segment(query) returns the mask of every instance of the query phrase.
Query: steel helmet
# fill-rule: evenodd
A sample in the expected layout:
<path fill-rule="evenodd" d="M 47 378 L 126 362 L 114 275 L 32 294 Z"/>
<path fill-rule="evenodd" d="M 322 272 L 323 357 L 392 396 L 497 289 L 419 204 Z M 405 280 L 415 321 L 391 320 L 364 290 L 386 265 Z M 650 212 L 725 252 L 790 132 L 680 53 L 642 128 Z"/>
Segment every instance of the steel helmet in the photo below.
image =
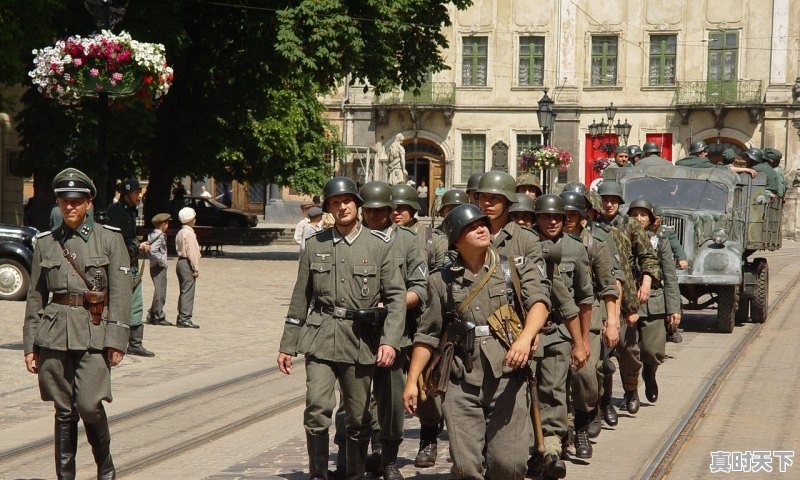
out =
<path fill-rule="evenodd" d="M 509 202 L 514 203 L 517 201 L 516 190 L 516 183 L 513 176 L 505 172 L 495 171 L 490 171 L 481 177 L 477 190 L 478 193 L 490 193 L 504 196 Z"/>
<path fill-rule="evenodd" d="M 484 174 L 483 171 L 479 173 L 474 173 L 468 178 L 467 185 L 464 191 L 477 190 L 480 181 Z"/>
<path fill-rule="evenodd" d="M 534 213 L 534 201 L 527 194 L 521 193 L 517 193 L 517 202 L 511 205 L 509 209 L 509 213 L 518 212 L 525 212 Z"/>
<path fill-rule="evenodd" d="M 548 194 L 537 197 L 534 206 L 534 214 L 559 214 L 565 216 L 565 205 L 564 201 L 560 196 L 552 194 Z"/>
<path fill-rule="evenodd" d="M 405 184 L 396 184 L 391 187 L 392 191 L 392 198 L 397 205 L 409 205 L 415 212 L 420 210 L 420 206 L 419 204 L 416 190 L 412 186 Z"/>
<path fill-rule="evenodd" d="M 763 149 L 763 158 L 765 158 L 772 163 L 776 163 L 781 161 L 782 157 L 782 153 L 777 149 L 771 147 Z"/>
<path fill-rule="evenodd" d="M 334 177 L 327 181 L 323 189 L 323 204 L 322 206 L 323 212 L 328 212 L 327 203 L 328 198 L 338 195 L 348 194 L 353 195 L 356 199 L 357 205 L 361 206 L 363 200 L 359 194 L 356 184 L 350 177 Z"/>
<path fill-rule="evenodd" d="M 624 199 L 622 185 L 616 182 L 612 181 L 603 181 L 598 188 L 598 193 L 601 197 L 604 196 L 616 196 L 620 198 L 620 204 L 624 203 Z"/>
<path fill-rule="evenodd" d="M 642 152 L 641 148 L 637 145 L 630 145 L 632 146 L 628 146 L 628 154 L 631 159 L 637 156 L 641 157 L 642 156 Z"/>
<path fill-rule="evenodd" d="M 632 201 L 629 205 L 628 210 L 629 216 L 634 208 L 641 208 L 646 210 L 650 219 L 651 224 L 655 222 L 655 216 L 652 203 L 646 199 L 641 197 Z"/>
<path fill-rule="evenodd" d="M 654 216 L 659 217 L 659 216 L 663 216 L 663 207 L 662 207 L 659 205 L 654 205 L 653 208 L 652 212 Z"/>
<path fill-rule="evenodd" d="M 392 187 L 387 183 L 383 181 L 373 181 L 365 184 L 360 191 L 360 195 L 363 200 L 362 208 L 383 208 L 387 207 L 392 209 L 396 208 L 396 204 L 392 199 Z"/>
<path fill-rule="evenodd" d="M 760 148 L 752 147 L 742 152 L 742 156 L 751 160 L 757 164 L 762 162 L 763 158 L 763 154 Z"/>
<path fill-rule="evenodd" d="M 538 176 L 528 172 L 525 172 L 518 175 L 516 181 L 516 186 L 530 185 L 531 186 L 541 187 L 541 183 Z"/>
<path fill-rule="evenodd" d="M 476 221 L 483 221 L 489 227 L 489 221 L 487 216 L 481 213 L 480 207 L 470 204 L 463 204 L 456 207 L 446 216 L 442 223 L 442 227 L 447 237 L 450 249 L 454 246 L 456 241 L 465 227 Z"/>
<path fill-rule="evenodd" d="M 564 207 L 565 211 L 577 211 L 583 218 L 588 214 L 588 203 L 586 197 L 579 193 L 571 191 L 563 191 L 559 196 L 560 196 L 564 202 Z"/>
<path fill-rule="evenodd" d="M 700 140 L 691 143 L 689 151 L 689 154 L 693 155 L 707 150 L 708 146 L 705 141 Z"/>
<path fill-rule="evenodd" d="M 453 205 L 455 206 L 465 204 L 469 204 L 470 200 L 468 196 L 464 191 L 457 189 L 452 189 L 445 192 L 442 197 L 440 209 L 446 206 Z"/>
<path fill-rule="evenodd" d="M 588 187 L 584 184 L 580 182 L 570 182 L 565 184 L 562 192 L 572 192 L 577 193 L 587 198 L 587 203 L 589 202 L 588 197 L 589 191 Z"/>
<path fill-rule="evenodd" d="M 659 154 L 660 150 L 656 143 L 652 142 L 646 142 L 643 147 L 643 153 L 645 154 L 649 154 L 654 153 Z"/>

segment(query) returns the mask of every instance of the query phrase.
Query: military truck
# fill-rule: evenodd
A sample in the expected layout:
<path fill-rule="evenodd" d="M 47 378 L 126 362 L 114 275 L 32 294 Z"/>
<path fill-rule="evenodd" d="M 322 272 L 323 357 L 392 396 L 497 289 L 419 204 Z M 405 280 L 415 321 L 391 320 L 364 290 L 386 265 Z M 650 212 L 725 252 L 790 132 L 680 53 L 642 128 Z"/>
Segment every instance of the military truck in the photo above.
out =
<path fill-rule="evenodd" d="M 743 322 L 750 318 L 753 322 L 762 323 L 766 321 L 768 312 L 769 267 L 766 258 L 749 258 L 759 251 L 773 251 L 781 248 L 782 241 L 781 228 L 782 201 L 778 198 L 770 198 L 765 190 L 766 176 L 760 172 L 754 179 L 746 174 L 735 174 L 724 168 L 696 168 L 660 166 L 656 167 L 637 167 L 616 169 L 606 177 L 622 183 L 626 205 L 636 198 L 644 197 L 663 208 L 662 228 L 674 230 L 687 255 L 689 263 L 688 269 L 678 271 L 678 279 L 686 310 L 706 309 L 716 304 L 718 329 L 722 332 L 731 333 L 737 320 Z"/>

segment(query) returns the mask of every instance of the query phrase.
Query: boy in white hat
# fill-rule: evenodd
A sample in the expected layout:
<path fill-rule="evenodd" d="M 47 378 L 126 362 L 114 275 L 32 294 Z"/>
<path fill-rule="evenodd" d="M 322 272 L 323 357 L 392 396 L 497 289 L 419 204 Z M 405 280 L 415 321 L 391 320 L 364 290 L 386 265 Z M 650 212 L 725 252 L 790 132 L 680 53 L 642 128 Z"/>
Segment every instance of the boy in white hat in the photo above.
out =
<path fill-rule="evenodd" d="M 200 328 L 192 320 L 195 287 L 196 279 L 199 275 L 200 249 L 193 227 L 195 223 L 196 213 L 191 207 L 185 207 L 180 210 L 178 216 L 182 226 L 175 238 L 176 249 L 179 257 L 176 268 L 180 289 L 180 294 L 178 304 L 178 315 L 176 324 L 177 328 Z"/>

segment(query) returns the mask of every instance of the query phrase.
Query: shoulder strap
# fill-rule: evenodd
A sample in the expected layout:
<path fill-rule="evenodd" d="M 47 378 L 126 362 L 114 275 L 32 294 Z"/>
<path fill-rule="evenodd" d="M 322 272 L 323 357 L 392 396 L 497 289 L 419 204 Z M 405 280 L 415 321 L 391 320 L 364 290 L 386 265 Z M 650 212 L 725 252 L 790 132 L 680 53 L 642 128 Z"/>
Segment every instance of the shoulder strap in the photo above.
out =
<path fill-rule="evenodd" d="M 458 315 L 462 315 L 471 302 L 477 297 L 481 290 L 488 282 L 492 275 L 497 264 L 497 253 L 491 248 L 489 249 L 490 261 L 488 271 L 484 273 L 481 279 L 475 287 L 471 290 L 466 298 L 459 306 L 457 310 Z"/>
<path fill-rule="evenodd" d="M 62 250 L 64 256 L 76 272 L 81 278 L 85 284 L 90 290 L 94 290 L 96 287 L 95 283 L 88 278 L 82 270 L 77 267 L 74 261 L 76 254 L 70 252 L 65 246 L 61 234 L 54 237 L 56 237 L 59 244 Z"/>

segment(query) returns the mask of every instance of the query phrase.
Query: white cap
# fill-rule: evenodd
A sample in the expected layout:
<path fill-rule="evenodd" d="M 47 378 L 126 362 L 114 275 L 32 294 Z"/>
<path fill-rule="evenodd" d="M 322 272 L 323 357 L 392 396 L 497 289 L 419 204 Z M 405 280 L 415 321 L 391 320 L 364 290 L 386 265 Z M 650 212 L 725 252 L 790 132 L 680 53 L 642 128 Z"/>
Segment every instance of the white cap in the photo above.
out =
<path fill-rule="evenodd" d="M 178 216 L 181 223 L 186 224 L 197 216 L 195 210 L 189 207 L 183 207 L 179 212 Z"/>

